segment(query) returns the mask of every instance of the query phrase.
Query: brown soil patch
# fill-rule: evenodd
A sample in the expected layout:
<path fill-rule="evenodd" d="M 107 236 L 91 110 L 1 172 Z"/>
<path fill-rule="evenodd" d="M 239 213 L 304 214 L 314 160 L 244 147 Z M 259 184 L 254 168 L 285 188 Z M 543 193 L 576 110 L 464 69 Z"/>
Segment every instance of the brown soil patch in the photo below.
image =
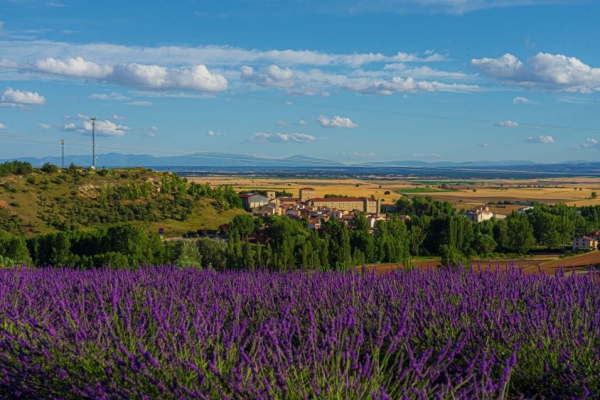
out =
<path fill-rule="evenodd" d="M 8 202 L 3 200 L 0 200 L 0 208 L 4 208 L 8 207 Z"/>
<path fill-rule="evenodd" d="M 473 269 L 476 271 L 486 270 L 497 271 L 504 271 L 510 268 L 522 268 L 525 274 L 532 274 L 543 273 L 547 275 L 554 275 L 561 267 L 568 273 L 573 270 L 580 271 L 584 271 L 591 265 L 596 265 L 600 266 L 600 251 L 594 251 L 587 254 L 561 259 L 553 255 L 538 256 L 526 259 L 516 260 L 472 260 Z M 374 271 L 378 274 L 385 274 L 403 267 L 398 264 L 380 264 L 378 265 L 370 265 L 366 267 L 368 271 Z M 414 263 L 414 267 L 422 270 L 433 269 L 440 267 L 439 259 L 434 259 L 430 260 L 420 260 Z"/>

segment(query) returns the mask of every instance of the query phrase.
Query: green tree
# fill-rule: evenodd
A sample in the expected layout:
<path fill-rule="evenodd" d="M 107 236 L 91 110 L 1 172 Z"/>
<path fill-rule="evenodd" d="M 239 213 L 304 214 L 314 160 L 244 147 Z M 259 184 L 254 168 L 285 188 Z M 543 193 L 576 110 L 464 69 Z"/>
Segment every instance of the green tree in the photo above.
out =
<path fill-rule="evenodd" d="M 246 239 L 249 235 L 253 233 L 255 228 L 255 218 L 248 214 L 240 214 L 236 216 L 232 219 L 231 226 L 231 231 L 235 231 L 243 238 L 241 239 Z"/>
<path fill-rule="evenodd" d="M 41 168 L 41 172 L 42 171 L 46 173 L 57 173 L 58 171 L 58 167 L 55 165 L 48 162 L 45 162 Z"/>
<path fill-rule="evenodd" d="M 441 246 L 439 251 L 441 256 L 441 264 L 446 267 L 457 268 L 460 266 L 466 266 L 468 263 L 468 259 L 458 250 L 452 246 L 445 244 Z"/>
<path fill-rule="evenodd" d="M 484 256 L 491 255 L 497 247 L 497 243 L 491 235 L 481 233 L 477 233 L 479 234 L 475 235 L 473 246 L 474 250 L 479 254 Z"/>
<path fill-rule="evenodd" d="M 507 249 L 515 253 L 524 254 L 529 251 L 534 240 L 533 229 L 526 214 L 521 214 L 514 211 L 507 219 Z"/>
<path fill-rule="evenodd" d="M 188 240 L 181 240 L 177 242 L 177 251 L 176 249 L 177 256 L 175 264 L 180 267 L 201 267 L 202 263 L 202 257 L 200 253 L 199 248 L 196 242 Z"/>

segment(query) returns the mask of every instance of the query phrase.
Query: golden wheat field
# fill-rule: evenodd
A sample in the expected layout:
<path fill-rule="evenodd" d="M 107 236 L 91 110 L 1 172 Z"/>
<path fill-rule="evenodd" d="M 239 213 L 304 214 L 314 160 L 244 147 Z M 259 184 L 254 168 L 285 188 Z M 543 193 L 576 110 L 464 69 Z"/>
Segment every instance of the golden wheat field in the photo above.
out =
<path fill-rule="evenodd" d="M 600 178 L 585 177 L 517 180 L 466 180 L 462 181 L 441 179 L 431 180 L 354 179 L 276 178 L 229 176 L 189 177 L 188 179 L 198 183 L 209 183 L 213 185 L 231 185 L 238 191 L 250 191 L 273 190 L 290 192 L 293 196 L 297 196 L 300 188 L 308 187 L 315 188 L 318 198 L 330 194 L 357 197 L 374 197 L 381 200 L 385 204 L 392 204 L 401 196 L 429 196 L 437 200 L 451 202 L 458 208 L 468 208 L 484 204 L 508 201 L 512 203 L 522 203 L 533 201 L 549 204 L 564 202 L 571 206 L 600 205 L 600 199 L 591 199 L 593 192 L 600 193 Z M 504 206 L 492 206 L 493 211 L 500 213 L 509 213 L 519 205 L 508 205 Z"/>

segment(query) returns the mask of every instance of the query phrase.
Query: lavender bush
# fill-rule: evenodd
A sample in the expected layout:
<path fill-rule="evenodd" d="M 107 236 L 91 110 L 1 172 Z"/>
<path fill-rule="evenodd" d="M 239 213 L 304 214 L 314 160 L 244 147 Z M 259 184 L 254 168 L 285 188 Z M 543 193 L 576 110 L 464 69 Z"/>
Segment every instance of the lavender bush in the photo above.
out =
<path fill-rule="evenodd" d="M 129 270 L 12 269 L 0 271 L 0 398 L 64 398 L 125 399 L 134 398 L 279 399 L 517 398 L 521 397 L 572 398 L 595 397 L 600 390 L 600 291 L 594 275 L 566 277 L 526 276 L 515 270 L 506 273 L 459 271 L 401 271 L 382 276 L 366 273 L 319 273 L 217 272 L 165 267 L 152 267 Z"/>

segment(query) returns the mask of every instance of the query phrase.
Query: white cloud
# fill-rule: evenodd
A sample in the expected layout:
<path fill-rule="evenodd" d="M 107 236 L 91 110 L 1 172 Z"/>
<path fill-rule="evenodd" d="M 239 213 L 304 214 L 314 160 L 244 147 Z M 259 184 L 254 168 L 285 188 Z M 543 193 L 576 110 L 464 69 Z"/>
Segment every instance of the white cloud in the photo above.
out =
<path fill-rule="evenodd" d="M 559 99 L 559 102 L 563 103 L 574 104 L 590 104 L 594 102 L 594 100 L 587 98 L 569 96 L 567 97 L 563 97 Z"/>
<path fill-rule="evenodd" d="M 259 71 L 255 71 L 252 67 L 246 66 L 241 66 L 241 79 L 244 81 L 252 82 L 260 86 L 266 87 L 287 88 L 294 86 L 296 78 L 292 70 L 288 68 L 281 68 L 275 65 L 271 65 L 265 68 L 261 68 Z"/>
<path fill-rule="evenodd" d="M 113 73 L 113 67 L 108 65 L 101 65 L 91 62 L 85 60 L 81 57 L 76 57 L 63 60 L 51 58 L 37 60 L 30 64 L 25 68 L 32 70 L 58 75 L 76 77 L 81 77 L 99 79 L 107 78 L 109 76 Z"/>
<path fill-rule="evenodd" d="M 63 126 L 63 130 L 68 131 L 74 131 L 81 134 L 90 135 L 94 128 L 96 135 L 105 136 L 123 136 L 130 128 L 122 125 L 118 125 L 113 122 L 109 120 L 96 120 L 94 124 L 92 124 L 92 121 L 84 121 L 80 123 L 68 123 Z"/>
<path fill-rule="evenodd" d="M 416 81 L 411 77 L 404 79 L 400 77 L 394 77 L 390 80 L 377 79 L 371 82 L 364 83 L 362 82 L 343 85 L 344 89 L 370 94 L 378 94 L 389 95 L 397 93 L 441 92 L 470 92 L 479 91 L 479 87 L 475 85 L 458 84 L 454 83 L 450 84 L 434 81 Z"/>
<path fill-rule="evenodd" d="M 104 100 L 108 100 L 121 101 L 128 100 L 129 98 L 120 93 L 116 92 L 112 92 L 110 93 L 95 93 L 89 96 L 90 99 Z"/>
<path fill-rule="evenodd" d="M 584 142 L 583 144 L 577 145 L 572 145 L 572 148 L 579 150 L 581 150 L 591 148 L 600 148 L 600 142 L 594 138 L 587 138 Z"/>
<path fill-rule="evenodd" d="M 513 98 L 513 103 L 516 104 L 531 104 L 534 103 L 530 100 L 524 97 L 519 97 L 521 96 Z"/>
<path fill-rule="evenodd" d="M 504 120 L 506 121 L 501 121 L 494 123 L 494 126 L 499 127 L 517 127 L 520 125 L 516 122 L 511 120 Z"/>
<path fill-rule="evenodd" d="M 153 102 L 151 101 L 132 101 L 126 104 L 136 106 L 152 106 L 153 104 Z"/>
<path fill-rule="evenodd" d="M 298 123 L 298 125 L 302 125 L 301 126 L 309 124 L 308 123 L 308 122 L 304 120 L 300 120 Z"/>
<path fill-rule="evenodd" d="M 6 129 L 7 128 L 6 125 L 5 125 L 0 122 L 0 129 Z"/>
<path fill-rule="evenodd" d="M 207 132 L 207 136 L 217 137 L 220 136 L 227 136 L 227 134 L 225 133 L 217 132 L 210 130 Z"/>
<path fill-rule="evenodd" d="M 43 123 L 38 123 L 38 125 L 39 129 L 46 130 L 48 130 L 52 128 L 52 125 Z"/>
<path fill-rule="evenodd" d="M 289 123 L 285 121 L 280 120 L 275 122 L 275 125 L 280 127 L 284 127 L 289 125 Z"/>
<path fill-rule="evenodd" d="M 445 60 L 445 56 L 429 51 L 420 54 L 400 52 L 395 54 L 387 55 L 380 53 L 324 53 L 310 50 L 276 49 L 262 51 L 253 49 L 246 49 L 227 46 L 200 46 L 196 47 L 174 46 L 146 47 L 127 46 L 103 43 L 97 44 L 76 44 L 64 42 L 55 42 L 44 40 L 32 41 L 10 41 L 0 42 L 0 57 L 9 57 L 19 59 L 28 57 L 32 54 L 37 54 L 41 58 L 51 58 L 64 57 L 73 59 L 79 57 L 85 60 L 100 60 L 104 63 L 112 65 L 133 63 L 174 65 L 195 64 L 236 66 L 250 63 L 267 64 L 298 65 L 329 66 L 349 66 L 354 67 L 374 63 L 436 62 Z"/>
<path fill-rule="evenodd" d="M 321 115 L 316 119 L 323 128 L 334 128 L 338 129 L 345 128 L 356 128 L 359 126 L 353 122 L 352 122 L 350 118 L 335 116 L 331 119 L 325 116 Z"/>
<path fill-rule="evenodd" d="M 525 143 L 538 144 L 547 144 L 554 143 L 554 139 L 552 136 L 548 135 L 539 135 L 541 136 L 533 137 L 529 137 L 524 140 Z"/>
<path fill-rule="evenodd" d="M 226 78 L 222 75 L 210 72 L 205 65 L 197 65 L 180 68 L 169 68 L 157 65 L 145 65 L 136 63 L 109 65 L 103 65 L 88 61 L 79 56 L 74 58 L 60 59 L 49 58 L 27 63 L 21 68 L 28 71 L 43 72 L 58 76 L 96 79 L 122 85 L 159 90 L 221 91 L 226 89 L 228 84 Z"/>
<path fill-rule="evenodd" d="M 17 105 L 42 105 L 46 104 L 46 99 L 42 96 L 36 92 L 16 90 L 9 87 L 5 91 L 0 94 L 0 103 L 12 104 Z"/>
<path fill-rule="evenodd" d="M 384 66 L 384 71 L 391 70 L 395 71 L 409 77 L 416 78 L 432 78 L 430 77 L 439 78 L 464 79 L 470 76 L 466 74 L 461 72 L 452 72 L 437 70 L 427 66 L 415 67 L 409 67 L 404 63 L 400 63 L 398 64 L 389 64 Z"/>
<path fill-rule="evenodd" d="M 281 133 L 254 133 L 254 135 L 248 140 L 252 142 L 263 143 L 305 143 L 314 141 L 317 139 L 313 136 L 308 134 L 300 133 L 285 134 Z"/>
<path fill-rule="evenodd" d="M 285 104 L 287 106 L 292 106 L 293 104 L 294 103 L 290 101 L 286 101 Z"/>
<path fill-rule="evenodd" d="M 126 117 L 124 116 L 119 115 L 115 114 L 111 116 L 111 119 L 114 120 L 126 120 Z"/>
<path fill-rule="evenodd" d="M 472 66 L 481 73 L 506 85 L 513 85 L 555 91 L 590 93 L 600 91 L 600 68 L 591 67 L 574 57 L 569 57 L 559 54 L 539 53 L 527 59 L 526 65 L 510 53 L 496 59 L 491 58 L 475 59 L 471 61 Z"/>

